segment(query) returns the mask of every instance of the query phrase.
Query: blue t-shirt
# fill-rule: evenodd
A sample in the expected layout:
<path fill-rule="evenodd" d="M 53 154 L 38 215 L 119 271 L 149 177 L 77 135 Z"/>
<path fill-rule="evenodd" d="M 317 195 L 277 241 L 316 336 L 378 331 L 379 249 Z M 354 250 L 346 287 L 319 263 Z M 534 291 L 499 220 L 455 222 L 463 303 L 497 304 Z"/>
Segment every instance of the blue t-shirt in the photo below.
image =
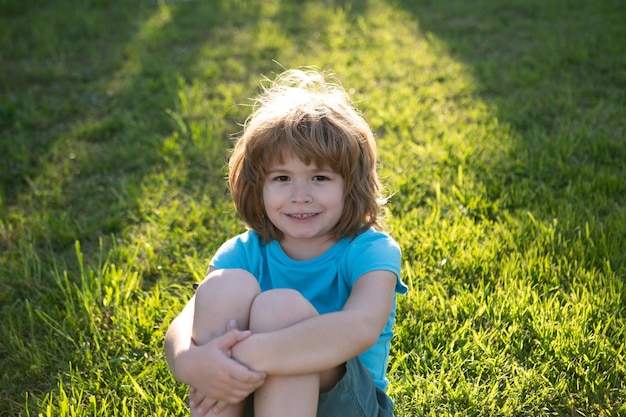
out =
<path fill-rule="evenodd" d="M 407 293 L 407 288 L 400 277 L 401 251 L 396 242 L 388 235 L 370 228 L 353 239 L 345 238 L 339 241 L 323 254 L 310 260 L 298 261 L 287 256 L 276 239 L 265 244 L 256 232 L 248 231 L 229 240 L 222 245 L 211 260 L 211 265 L 217 269 L 230 269 L 235 268 L 247 270 L 258 279 L 262 291 L 278 288 L 287 288 L 297 290 L 322 314 L 342 310 L 354 284 L 362 275 L 375 270 L 388 270 L 397 275 L 396 292 L 402 294 Z M 386 370 L 396 311 L 395 302 L 386 325 L 375 344 L 358 357 L 371 373 L 377 386 L 384 390 L 387 388 Z"/>

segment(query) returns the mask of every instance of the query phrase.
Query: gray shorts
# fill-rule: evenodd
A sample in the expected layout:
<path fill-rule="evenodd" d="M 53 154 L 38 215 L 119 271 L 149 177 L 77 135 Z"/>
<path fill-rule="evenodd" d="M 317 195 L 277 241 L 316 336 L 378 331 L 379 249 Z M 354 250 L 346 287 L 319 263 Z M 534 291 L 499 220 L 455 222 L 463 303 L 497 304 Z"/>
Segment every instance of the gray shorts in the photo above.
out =
<path fill-rule="evenodd" d="M 357 357 L 346 362 L 346 372 L 340 381 L 330 391 L 320 394 L 317 417 L 393 417 L 393 403 L 386 393 L 376 386 L 370 373 Z M 243 417 L 254 417 L 252 398 L 248 398 Z"/>

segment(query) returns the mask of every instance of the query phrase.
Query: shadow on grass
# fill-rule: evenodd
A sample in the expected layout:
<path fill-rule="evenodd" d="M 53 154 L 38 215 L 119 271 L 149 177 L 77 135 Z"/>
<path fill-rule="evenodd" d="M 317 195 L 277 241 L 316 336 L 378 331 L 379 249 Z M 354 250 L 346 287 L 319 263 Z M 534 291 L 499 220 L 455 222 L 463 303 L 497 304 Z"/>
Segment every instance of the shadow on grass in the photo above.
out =
<path fill-rule="evenodd" d="M 470 175 L 485 175 L 476 179 L 484 185 L 489 199 L 502 202 L 507 211 L 525 214 L 545 226 L 544 235 L 552 233 L 559 238 L 546 243 L 530 238 L 520 246 L 518 255 L 530 259 L 539 252 L 552 266 L 561 262 L 576 266 L 556 273 L 556 285 L 551 289 L 576 306 L 585 303 L 575 296 L 587 290 L 598 297 L 597 316 L 615 317 L 617 323 L 608 334 L 607 351 L 623 352 L 623 320 L 626 315 L 626 299 L 621 291 L 626 273 L 626 221 L 626 70 L 626 15 L 622 2 L 548 1 L 508 2 L 447 0 L 441 1 L 389 0 L 409 13 L 421 32 L 470 70 L 476 83 L 475 100 L 486 104 L 513 143 L 501 143 L 505 149 L 492 155 L 493 159 L 478 162 L 468 170 Z M 601 362 L 585 357 L 584 362 L 611 377 L 606 389 L 570 373 L 567 361 L 579 359 L 577 352 L 564 363 L 555 365 L 562 374 L 545 378 L 568 381 L 568 392 L 584 397 L 573 406 L 561 398 L 553 404 L 559 415 L 583 415 L 585 407 L 622 411 L 623 357 Z M 541 290 L 554 271 L 542 271 L 532 278 L 533 288 L 540 298 L 553 296 Z M 453 280 L 457 287 L 469 286 L 468 293 L 490 293 L 484 287 L 473 286 L 468 275 L 457 275 Z M 517 360 L 530 366 L 537 365 L 529 356 L 537 350 L 519 349 Z M 576 323 L 582 329 L 611 320 L 593 317 Z M 485 279 L 495 286 L 501 285 L 495 269 Z M 534 334 L 524 345 L 527 349 L 542 338 Z M 595 337 L 594 331 L 589 331 L 589 341 Z"/>
<path fill-rule="evenodd" d="M 196 198 L 215 190 L 203 185 L 205 181 L 223 189 L 222 165 L 230 134 L 237 130 L 243 114 L 227 113 L 228 120 L 207 132 L 204 145 L 196 145 L 187 130 L 192 122 L 219 116 L 202 114 L 186 114 L 180 92 L 199 79 L 206 83 L 244 85 L 245 90 L 236 101 L 245 100 L 257 83 L 260 75 L 274 72 L 279 68 L 273 60 L 281 53 L 275 46 L 243 42 L 238 37 L 243 30 L 245 42 L 258 31 L 260 10 L 257 2 L 206 1 L 134 2 L 92 0 L 75 4 L 8 1 L 2 4 L 1 38 L 12 43 L 3 48 L 3 68 L 0 77 L 0 208 L 3 218 L 0 240 L 0 302 L 14 332 L 47 347 L 45 338 L 55 334 L 46 324 L 35 319 L 28 330 L 17 317 L 28 317 L 26 304 L 63 324 L 65 320 L 63 306 L 67 301 L 52 277 L 67 268 L 70 281 L 79 281 L 79 267 L 74 244 L 79 241 L 87 269 L 98 269 L 98 251 L 110 252 L 109 235 L 118 237 L 132 226 L 150 222 L 151 209 L 158 210 L 158 201 L 147 208 L 143 204 L 149 197 L 151 182 L 165 182 L 158 175 L 179 181 L 175 186 Z M 9 346 L 21 344 L 17 340 L 1 348 L 2 378 L 2 402 L 13 413 L 23 412 L 24 393 L 54 392 L 57 388 L 55 375 L 69 373 L 68 357 L 73 352 L 34 352 L 32 357 L 19 354 Z M 289 24 L 300 17 L 298 3 L 285 1 L 274 18 L 281 31 L 303 37 L 302 29 Z M 202 100 L 225 100 L 218 91 L 199 92 Z M 355 16 L 368 6 L 364 0 L 349 8 Z M 16 376 L 10 369 L 29 369 Z M 333 7 L 345 7 L 340 0 Z M 144 283 L 152 278 L 143 275 Z"/>
<path fill-rule="evenodd" d="M 230 54 L 238 47 L 228 43 L 238 27 L 254 22 L 257 12 L 251 5 L 243 11 L 211 2 L 175 2 L 166 7 L 146 2 L 109 2 L 96 0 L 73 5 L 41 2 L 37 7 L 18 2 L 4 2 L 1 22 L 3 38 L 14 43 L 4 48 L 0 95 L 0 188 L 2 220 L 0 240 L 0 302 L 4 315 L 12 312 L 11 326 L 18 315 L 26 318 L 26 303 L 54 317 L 66 300 L 56 293 L 51 271 L 57 268 L 76 272 L 77 264 L 64 265 L 73 260 L 74 242 L 80 240 L 88 268 L 97 267 L 98 238 L 121 234 L 131 225 L 144 222 L 151 213 L 141 212 L 140 201 L 145 199 L 145 178 L 175 169 L 188 169 L 198 178 L 212 178 L 222 184 L 221 172 L 208 172 L 207 159 L 222 163 L 229 133 L 218 131 L 207 142 L 219 142 L 220 155 L 205 155 L 184 144 L 176 150 L 181 165 L 172 164 L 164 143 L 178 127 L 165 110 L 179 107 L 179 89 L 191 77 L 214 77 L 221 80 L 258 74 L 259 70 L 245 53 L 233 60 Z M 56 387 L 55 375 L 67 370 L 67 357 L 47 358 L 50 362 L 25 364 L 29 358 L 7 346 L 0 348 L 1 375 L 11 380 L 2 382 L 2 404 L 23 411 L 24 392 L 52 392 Z M 215 57 L 233 61 L 228 68 L 218 61 L 209 73 L 198 73 L 197 60 L 205 47 L 219 49 Z M 24 339 L 34 340 L 51 332 L 36 321 L 30 330 L 24 329 Z M 11 369 L 29 370 L 15 375 Z"/>
<path fill-rule="evenodd" d="M 166 9 L 144 2 L 133 5 L 94 1 L 83 4 L 69 12 L 61 5 L 45 4 L 38 10 L 15 3 L 2 17 L 15 20 L 5 28 L 17 44 L 3 51 L 5 63 L 2 76 L 0 164 L 2 168 L 0 179 L 2 208 L 7 215 L 7 223 L 12 226 L 22 223 L 22 227 L 6 227 L 0 242 L 1 250 L 22 250 L 15 245 L 23 239 L 25 230 L 37 256 L 43 259 L 48 251 L 73 251 L 74 241 L 85 242 L 84 248 L 97 244 L 97 237 L 119 233 L 130 224 L 142 221 L 145 214 L 138 211 L 138 203 L 142 198 L 142 185 L 146 176 L 172 169 L 163 141 L 179 127 L 166 112 L 179 106 L 178 92 L 187 79 L 196 76 L 212 77 L 223 80 L 234 75 L 219 69 L 224 63 L 215 62 L 213 74 L 200 74 L 195 66 L 198 55 L 207 44 L 221 50 L 224 59 L 232 49 L 226 42 L 239 25 L 249 25 L 257 12 L 249 6 L 245 12 L 202 2 L 174 3 Z M 198 170 L 201 156 L 182 146 L 187 167 Z M 241 56 L 239 74 L 256 71 Z M 208 140 L 225 143 L 226 132 L 215 132 L 220 136 Z M 3 291 L 8 300 L 12 291 Z M 7 280 L 2 286 L 13 286 Z"/>
<path fill-rule="evenodd" d="M 590 2 L 580 1 L 538 1 L 501 3 L 481 0 L 470 2 L 459 0 L 432 1 L 390 0 L 413 16 L 421 32 L 441 40 L 448 53 L 468 66 L 477 82 L 477 98 L 493 108 L 500 123 L 510 125 L 516 142 L 502 159 L 490 161 L 490 173 L 483 179 L 492 197 L 504 197 L 510 209 L 528 210 L 538 218 L 550 222 L 554 218 L 566 221 L 563 228 L 566 236 L 575 236 L 586 223 L 592 226 L 592 238 L 605 249 L 595 266 L 602 270 L 607 259 L 611 262 L 613 270 L 623 277 L 626 273 L 626 259 L 620 246 L 608 243 L 626 241 L 626 226 L 622 219 L 626 216 L 626 147 L 623 142 L 626 135 L 626 57 L 626 14 L 621 1 Z"/>

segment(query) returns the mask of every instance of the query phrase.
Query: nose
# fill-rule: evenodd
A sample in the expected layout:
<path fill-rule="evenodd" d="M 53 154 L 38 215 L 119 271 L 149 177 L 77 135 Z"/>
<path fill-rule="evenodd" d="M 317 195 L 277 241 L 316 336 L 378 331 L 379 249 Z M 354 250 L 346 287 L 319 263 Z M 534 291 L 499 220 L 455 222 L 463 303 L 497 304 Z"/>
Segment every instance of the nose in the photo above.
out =
<path fill-rule="evenodd" d="M 293 190 L 291 198 L 292 203 L 299 204 L 306 204 L 312 202 L 312 196 L 310 192 L 310 185 L 306 182 L 299 181 L 295 181 L 293 186 Z"/>

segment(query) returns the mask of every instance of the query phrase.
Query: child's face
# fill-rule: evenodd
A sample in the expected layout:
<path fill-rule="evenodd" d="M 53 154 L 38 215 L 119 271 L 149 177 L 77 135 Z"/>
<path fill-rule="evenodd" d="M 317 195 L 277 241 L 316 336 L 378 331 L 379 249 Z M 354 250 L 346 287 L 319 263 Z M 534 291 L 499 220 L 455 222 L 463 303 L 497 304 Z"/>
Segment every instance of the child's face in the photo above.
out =
<path fill-rule="evenodd" d="M 269 167 L 268 174 L 263 187 L 263 196 L 266 213 L 269 219 L 284 235 L 281 244 L 284 250 L 289 254 L 289 247 L 301 247 L 302 243 L 314 248 L 328 248 L 334 240 L 331 232 L 342 216 L 344 207 L 344 194 L 345 184 L 344 179 L 340 175 L 329 168 L 320 168 L 314 165 L 307 165 L 297 157 L 289 154 L 284 154 L 282 162 L 276 162 Z"/>

